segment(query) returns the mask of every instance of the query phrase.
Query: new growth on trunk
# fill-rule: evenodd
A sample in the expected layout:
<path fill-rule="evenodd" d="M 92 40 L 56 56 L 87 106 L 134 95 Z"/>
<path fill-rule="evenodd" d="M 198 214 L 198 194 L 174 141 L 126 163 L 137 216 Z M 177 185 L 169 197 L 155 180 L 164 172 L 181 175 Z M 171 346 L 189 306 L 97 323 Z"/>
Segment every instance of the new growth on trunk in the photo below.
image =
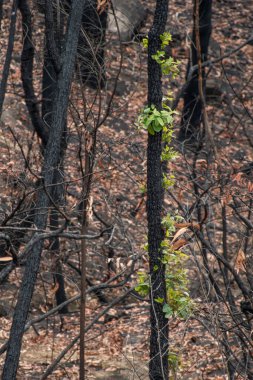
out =
<path fill-rule="evenodd" d="M 160 298 L 166 299 L 165 266 L 161 261 L 162 255 L 161 245 L 163 238 L 163 233 L 161 224 L 163 196 L 161 155 L 162 151 L 162 131 L 152 134 L 148 133 L 147 164 L 147 207 L 148 229 L 148 248 L 151 280 L 150 297 L 151 302 L 150 317 L 151 328 L 150 335 L 150 358 L 149 371 L 150 379 L 154 379 L 159 380 L 168 378 L 168 322 L 163 311 L 163 305 L 154 300 Z M 157 0 L 153 24 L 148 36 L 148 102 L 149 106 L 154 105 L 158 110 L 162 110 L 162 85 L 161 78 L 162 74 L 160 65 L 151 57 L 161 48 L 161 42 L 160 35 L 164 34 L 167 19 L 168 5 L 168 0 Z"/>

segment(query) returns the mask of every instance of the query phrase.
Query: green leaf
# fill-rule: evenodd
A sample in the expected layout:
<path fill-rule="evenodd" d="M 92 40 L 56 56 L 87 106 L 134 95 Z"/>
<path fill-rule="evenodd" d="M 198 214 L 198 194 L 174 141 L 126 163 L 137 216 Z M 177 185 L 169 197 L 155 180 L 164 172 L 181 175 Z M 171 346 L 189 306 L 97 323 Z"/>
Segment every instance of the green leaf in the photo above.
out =
<path fill-rule="evenodd" d="M 155 132 L 160 132 L 162 130 L 162 126 L 161 125 L 153 124 L 153 128 Z"/>
<path fill-rule="evenodd" d="M 157 120 L 162 127 L 164 126 L 164 122 L 162 118 L 160 117 L 158 117 Z"/>
<path fill-rule="evenodd" d="M 143 284 L 141 284 L 135 287 L 135 291 L 139 293 L 140 295 L 145 297 L 146 296 L 149 294 L 149 285 Z"/>
<path fill-rule="evenodd" d="M 155 117 L 159 117 L 160 115 L 160 111 L 159 111 L 156 109 L 154 109 L 153 114 Z"/>
<path fill-rule="evenodd" d="M 149 125 L 148 127 L 148 131 L 151 135 L 155 135 L 155 132 L 152 125 Z"/>
<path fill-rule="evenodd" d="M 154 298 L 155 302 L 162 304 L 164 302 L 164 298 L 159 297 L 155 299 Z"/>
<path fill-rule="evenodd" d="M 152 114 L 147 120 L 146 118 L 145 125 L 148 126 L 152 123 L 153 119 L 154 121 L 154 117 Z"/>
<path fill-rule="evenodd" d="M 173 315 L 173 311 L 171 307 L 166 303 L 165 303 L 163 307 L 163 312 L 165 313 L 165 317 L 168 318 L 172 316 Z"/>
<path fill-rule="evenodd" d="M 143 37 L 142 44 L 144 48 L 148 48 L 148 37 L 145 37 L 144 39 Z"/>

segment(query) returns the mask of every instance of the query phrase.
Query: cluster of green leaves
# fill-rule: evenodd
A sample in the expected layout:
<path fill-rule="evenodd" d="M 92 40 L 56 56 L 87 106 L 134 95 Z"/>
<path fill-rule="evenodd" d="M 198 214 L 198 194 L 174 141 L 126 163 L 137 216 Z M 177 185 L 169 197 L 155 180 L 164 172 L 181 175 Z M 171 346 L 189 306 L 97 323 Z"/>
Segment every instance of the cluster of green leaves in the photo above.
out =
<path fill-rule="evenodd" d="M 163 50 L 166 46 L 170 45 L 169 44 L 172 40 L 172 36 L 170 32 L 165 32 L 161 35 L 160 36 L 161 43 L 161 47 Z"/>
<path fill-rule="evenodd" d="M 178 223 L 183 222 L 183 218 L 178 213 L 178 211 L 176 211 L 175 210 L 174 215 L 167 214 L 162 220 L 162 225 L 165 231 L 165 237 L 167 238 L 169 238 L 173 237 L 173 236 L 176 231 L 175 223 Z"/>
<path fill-rule="evenodd" d="M 161 161 L 171 161 L 177 157 L 177 153 L 169 146 L 173 136 L 173 125 L 174 119 L 173 117 L 176 112 L 169 107 L 168 102 L 171 100 L 170 93 L 163 99 L 162 108 L 160 111 L 153 105 L 145 107 L 138 119 L 138 128 L 147 130 L 152 136 L 162 131 L 162 138 L 165 146 L 162 152 Z M 174 79 L 178 74 L 178 66 L 179 62 L 174 60 L 172 57 L 166 58 L 165 48 L 172 40 L 172 36 L 168 31 L 160 35 L 161 45 L 161 50 L 151 57 L 161 66 L 162 73 L 166 75 L 171 74 Z M 163 184 L 165 188 L 172 186 L 174 182 L 172 177 L 163 180 Z M 148 46 L 148 37 L 143 39 L 142 44 L 146 49 Z"/>
<path fill-rule="evenodd" d="M 172 75 L 172 78 L 176 78 L 179 72 L 178 65 L 179 65 L 179 61 L 175 61 L 172 57 L 166 58 L 166 52 L 164 51 L 160 51 L 159 49 L 156 54 L 152 55 L 152 57 L 161 67 L 162 73 L 165 75 Z"/>
<path fill-rule="evenodd" d="M 172 78 L 174 78 L 178 75 L 179 71 L 178 67 L 179 63 L 179 61 L 175 61 L 172 57 L 167 58 L 166 55 L 165 49 L 169 44 L 172 40 L 172 35 L 168 32 L 166 32 L 161 35 L 160 34 L 161 46 L 161 50 L 156 51 L 156 54 L 152 55 L 152 58 L 160 65 L 163 75 L 172 75 Z M 148 37 L 146 37 L 142 40 L 142 44 L 144 48 L 148 48 Z"/>
<path fill-rule="evenodd" d="M 168 357 L 169 367 L 172 371 L 174 375 L 175 379 L 176 378 L 175 374 L 176 374 L 178 368 L 181 364 L 181 362 L 179 354 L 173 351 L 169 351 L 168 353 Z"/>
<path fill-rule="evenodd" d="M 175 230 L 175 218 L 170 218 L 167 214 L 166 223 L 167 228 L 165 233 L 166 237 L 161 244 L 161 248 L 163 252 L 163 257 L 161 263 L 166 266 L 165 283 L 166 281 L 167 299 L 168 303 L 162 298 L 156 298 L 155 302 L 163 304 L 163 308 L 166 318 L 177 317 L 184 319 L 188 318 L 191 314 L 194 308 L 194 304 L 188 292 L 188 278 L 187 271 L 185 267 L 186 262 L 189 257 L 180 250 L 174 250 L 171 242 L 171 238 Z M 140 271 L 137 273 L 138 277 L 138 284 L 135 289 L 142 297 L 149 295 L 150 287 L 150 279 L 148 275 L 145 271 Z M 157 266 L 154 270 L 158 270 Z M 146 244 L 146 250 L 148 248 Z"/>
<path fill-rule="evenodd" d="M 142 271 L 138 271 L 137 273 L 138 279 L 138 284 L 135 288 L 135 289 L 142 297 L 146 297 L 149 293 L 150 287 L 150 283 L 149 278 L 146 272 Z"/>
<path fill-rule="evenodd" d="M 172 316 L 176 316 L 184 319 L 188 318 L 192 312 L 193 308 L 193 303 L 190 297 L 188 290 L 188 280 L 187 271 L 185 267 L 186 262 L 189 257 L 180 250 L 174 250 L 169 238 L 165 238 L 161 244 L 163 251 L 163 256 L 162 263 L 166 265 L 166 278 L 165 278 L 167 293 L 168 303 L 164 303 L 163 310 L 167 318 Z M 168 229 L 165 234 L 171 234 Z M 170 231 L 172 231 L 172 227 L 170 227 Z"/>
<path fill-rule="evenodd" d="M 172 37 L 171 33 L 167 32 L 165 32 L 161 35 L 160 36 L 161 44 L 161 48 L 163 49 L 167 46 L 168 46 L 171 41 L 172 41 Z M 148 36 L 144 38 L 143 37 L 142 44 L 144 48 L 148 48 Z"/>
<path fill-rule="evenodd" d="M 148 37 L 146 37 L 142 39 L 142 43 L 143 47 L 147 49 L 148 47 Z"/>
<path fill-rule="evenodd" d="M 149 106 L 151 107 L 145 107 L 142 113 L 138 118 L 138 127 L 146 130 L 152 135 L 153 135 L 157 132 L 161 132 L 165 127 L 167 131 L 167 139 L 169 136 L 169 134 L 172 138 L 172 131 L 171 127 L 173 126 L 173 115 L 175 112 L 170 109 L 171 108 L 159 110 L 153 105 Z"/>
<path fill-rule="evenodd" d="M 175 223 L 181 221 L 181 217 L 176 213 L 173 215 L 168 214 L 161 222 L 165 232 L 165 238 L 161 245 L 163 256 L 161 261 L 166 267 L 166 286 L 168 303 L 162 298 L 155 299 L 155 302 L 163 304 L 163 310 L 167 318 L 175 316 L 185 319 L 191 314 L 193 307 L 193 303 L 188 292 L 188 282 L 187 271 L 185 268 L 187 257 L 182 251 L 173 249 L 172 238 L 176 230 Z M 138 119 L 138 127 L 147 130 L 152 136 L 156 133 L 162 132 L 162 139 L 164 143 L 161 160 L 170 162 L 176 158 L 177 154 L 170 145 L 173 137 L 173 117 L 175 113 L 168 105 L 169 95 L 163 99 L 162 108 L 160 111 L 153 105 L 145 107 Z M 167 59 L 164 49 L 172 39 L 171 34 L 167 32 L 160 36 L 161 42 L 161 50 L 151 57 L 161 66 L 162 74 L 171 74 L 174 78 L 178 73 L 178 62 L 171 57 Z M 138 285 L 135 289 L 143 296 L 148 296 L 150 289 L 150 280 L 148 275 L 144 272 L 138 272 Z M 170 174 L 169 176 L 163 175 L 163 186 L 166 188 L 173 186 L 175 181 L 174 175 Z M 148 38 L 143 38 L 143 46 L 148 48 Z M 145 249 L 148 250 L 147 244 Z M 158 270 L 158 267 L 153 269 Z"/>
<path fill-rule="evenodd" d="M 171 187 L 173 187 L 175 183 L 175 177 L 173 173 L 169 175 L 165 175 L 163 172 L 163 177 L 162 184 L 163 188 L 167 190 Z M 169 154 L 171 155 L 170 151 Z"/>
<path fill-rule="evenodd" d="M 166 267 L 165 277 L 167 296 L 167 300 L 158 297 L 154 301 L 163 305 L 163 311 L 165 314 L 166 318 L 177 317 L 184 319 L 188 318 L 192 311 L 194 306 L 188 291 L 188 278 L 185 264 L 188 258 L 181 250 L 174 249 L 172 239 L 176 231 L 175 224 L 183 220 L 177 213 L 173 215 L 168 214 L 162 221 L 162 226 L 165 232 L 165 237 L 161 244 L 162 256 L 161 263 Z M 159 110 L 153 105 L 146 107 L 138 119 L 138 127 L 147 130 L 149 134 L 153 135 L 162 132 L 162 138 L 164 145 L 161 156 L 161 161 L 166 161 L 170 162 L 176 158 L 177 154 L 170 145 L 173 137 L 173 117 L 175 113 L 169 106 L 167 102 L 171 100 L 168 95 L 163 101 L 161 110 Z M 170 75 L 174 78 L 178 75 L 178 61 L 174 61 L 172 57 L 166 58 L 165 48 L 172 39 L 171 34 L 167 32 L 160 36 L 161 42 L 161 49 L 151 57 L 160 65 L 163 74 Z M 138 285 L 134 288 L 141 296 L 147 296 L 150 291 L 150 276 L 142 271 L 138 271 Z M 169 366 L 175 373 L 180 363 L 180 358 L 178 354 L 172 351 L 168 353 Z M 173 186 L 175 181 L 174 175 L 170 174 L 169 176 L 163 175 L 163 187 L 166 188 Z M 143 47 L 148 48 L 148 38 L 143 38 Z M 159 270 L 158 266 L 154 266 L 154 271 Z M 144 250 L 148 251 L 148 245 L 146 245 Z"/>

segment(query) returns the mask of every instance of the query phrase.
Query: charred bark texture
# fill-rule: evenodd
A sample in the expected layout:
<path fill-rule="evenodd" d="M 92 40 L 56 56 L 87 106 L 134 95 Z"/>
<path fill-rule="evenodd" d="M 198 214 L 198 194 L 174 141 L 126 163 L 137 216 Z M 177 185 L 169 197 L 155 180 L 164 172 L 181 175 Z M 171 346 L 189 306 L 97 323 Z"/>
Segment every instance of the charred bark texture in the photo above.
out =
<path fill-rule="evenodd" d="M 83 85 L 88 86 L 94 89 L 102 89 L 105 85 L 106 78 L 105 74 L 104 55 L 104 50 L 107 20 L 107 9 L 100 11 L 98 8 L 98 0 L 87 0 L 85 4 L 82 20 L 82 28 L 79 36 L 78 51 L 78 60 L 77 71 L 80 76 L 80 79 Z M 68 14 L 73 0 L 66 0 L 61 3 Z M 41 11 L 45 13 L 47 1 L 43 0 L 38 3 L 38 4 Z M 58 62 L 54 58 L 51 62 L 57 68 Z M 53 67 L 49 66 L 48 70 L 49 76 L 52 68 Z M 55 52 L 55 49 L 51 50 Z M 44 97 L 46 93 L 44 92 Z"/>
<path fill-rule="evenodd" d="M 0 0 L 0 31 L 1 29 L 1 24 L 3 16 L 3 0 Z"/>
<path fill-rule="evenodd" d="M 55 295 L 57 306 L 58 306 L 63 303 L 67 300 L 67 298 L 65 290 L 65 285 L 64 276 L 62 270 L 62 265 L 60 255 L 60 241 L 58 237 L 54 237 L 52 242 L 51 249 L 53 256 L 54 266 L 53 270 L 54 274 L 54 280 L 57 286 L 57 289 Z M 57 210 L 56 209 L 52 209 L 50 215 L 50 227 L 52 231 L 58 229 L 59 227 L 59 214 Z M 64 306 L 63 308 L 59 310 L 59 314 L 64 314 L 68 313 L 68 306 Z M 56 181 L 53 183 L 57 183 Z"/>
<path fill-rule="evenodd" d="M 64 132 L 65 123 L 67 112 L 69 94 L 72 76 L 74 69 L 78 40 L 85 0 L 73 0 L 73 2 L 69 18 L 65 48 L 62 57 L 62 67 L 57 85 L 55 101 L 53 109 L 52 123 L 49 138 L 45 152 L 45 156 L 42 174 L 44 189 L 39 190 L 34 221 L 35 226 L 39 229 L 45 229 L 47 224 L 48 212 L 50 201 L 48 194 L 52 195 L 52 185 L 54 178 L 54 171 L 58 166 L 60 158 L 62 136 Z M 37 275 L 39 270 L 41 254 L 43 246 L 43 241 L 39 241 L 33 245 L 26 266 L 14 314 L 6 357 L 3 371 L 2 380 L 14 380 L 16 377 L 23 335 Z"/>
<path fill-rule="evenodd" d="M 44 56 L 43 79 L 42 83 L 43 87 L 42 91 L 43 95 L 42 112 L 42 116 L 50 130 L 52 126 L 53 105 L 56 92 L 56 86 L 60 70 L 60 54 L 63 41 L 63 31 L 62 24 L 55 26 L 56 15 L 51 0 L 46 0 L 45 7 L 45 29 L 46 41 L 44 51 Z M 50 213 L 50 226 L 51 230 L 57 230 L 59 227 L 59 221 L 60 221 L 58 208 L 62 206 L 64 202 L 64 187 L 63 189 L 64 173 L 63 162 L 66 146 L 66 142 L 67 124 L 65 119 L 65 126 L 63 129 L 63 134 L 61 140 L 61 144 L 59 170 L 55 169 L 54 174 L 52 198 L 53 202 Z M 59 237 L 52 238 L 51 250 L 54 264 L 53 268 L 54 278 L 57 288 L 55 295 L 57 305 L 59 305 L 67 300 L 65 289 L 65 283 L 62 268 L 62 264 L 60 256 L 60 242 Z M 68 307 L 65 306 L 58 312 L 64 314 L 68 312 Z M 59 19 L 61 23 L 63 20 Z"/>
<path fill-rule="evenodd" d="M 0 86 L 0 115 L 1 117 L 6 91 L 7 83 L 10 67 L 10 63 L 11 63 L 14 41 L 16 26 L 17 11 L 19 2 L 18 0 L 14 0 L 13 3 L 11 13 L 11 17 L 9 31 L 9 36 L 7 50 L 3 69 L 1 81 Z M 2 14 L 2 1 L 0 5 L 1 12 Z"/>
<path fill-rule="evenodd" d="M 186 78 L 186 86 L 183 97 L 184 99 L 184 105 L 179 136 L 179 140 L 183 141 L 187 140 L 192 141 L 199 141 L 201 138 L 200 126 L 202 118 L 202 103 L 199 96 L 198 79 L 198 72 L 197 68 L 192 74 L 191 68 L 198 64 L 198 53 L 196 47 L 196 30 L 195 26 L 196 24 L 195 20 L 196 16 L 196 4 L 195 2 L 193 16 L 194 24 L 192 37 L 190 58 L 188 64 Z M 199 6 L 199 28 L 201 51 L 201 62 L 206 62 L 207 58 L 209 42 L 212 28 L 211 20 L 212 12 L 212 0 L 201 0 Z M 203 91 L 205 95 L 205 69 L 202 70 L 203 84 Z"/>
<path fill-rule="evenodd" d="M 24 91 L 25 95 L 25 99 L 28 111 L 34 128 L 36 132 L 41 139 L 44 146 L 46 145 L 48 138 L 48 130 L 40 115 L 37 98 L 36 98 L 33 86 L 33 68 L 34 52 L 34 48 L 32 40 L 32 25 L 31 14 L 29 6 L 26 0 L 19 0 L 19 9 L 22 15 L 23 33 L 24 42 L 23 43 L 23 48 L 21 56 L 21 77 Z"/>
<path fill-rule="evenodd" d="M 148 134 L 147 163 L 147 207 L 148 229 L 149 262 L 150 266 L 151 285 L 150 298 L 151 302 L 150 317 L 151 326 L 150 339 L 150 356 L 149 373 L 150 379 L 154 379 L 159 380 L 168 378 L 168 324 L 163 311 L 163 305 L 154 300 L 160 297 L 166 300 L 165 267 L 161 262 L 162 255 L 161 244 L 163 237 L 161 222 L 163 198 L 162 177 L 161 152 L 162 148 L 162 132 L 152 135 Z M 154 104 L 160 110 L 162 106 L 162 94 L 161 71 L 160 67 L 151 56 L 160 49 L 161 43 L 160 36 L 165 30 L 168 8 L 168 0 L 157 0 L 153 24 L 149 33 L 148 62 L 148 105 Z"/>

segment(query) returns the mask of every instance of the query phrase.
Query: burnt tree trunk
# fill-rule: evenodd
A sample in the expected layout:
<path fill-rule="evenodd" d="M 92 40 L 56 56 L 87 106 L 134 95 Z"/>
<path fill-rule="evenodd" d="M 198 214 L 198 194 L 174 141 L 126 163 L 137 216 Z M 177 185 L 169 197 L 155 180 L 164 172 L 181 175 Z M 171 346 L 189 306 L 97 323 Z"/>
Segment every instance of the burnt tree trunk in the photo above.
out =
<path fill-rule="evenodd" d="M 41 139 L 43 144 L 45 144 L 48 138 L 48 131 L 40 116 L 38 104 L 33 86 L 33 72 L 34 46 L 32 40 L 32 24 L 30 8 L 26 0 L 13 1 L 15 2 L 12 4 L 17 4 L 22 17 L 23 37 L 23 46 L 21 56 L 21 76 L 25 98 L 25 100 L 33 126 L 36 132 Z M 10 217 L 3 221 L 2 226 L 17 226 L 21 227 L 20 231 L 13 231 L 10 235 L 12 244 L 17 252 L 26 234 L 25 228 L 31 227 L 33 221 L 34 207 L 34 203 L 32 200 L 28 205 L 25 199 L 20 199 L 17 207 Z M 17 11 L 13 8 L 11 24 L 13 24 L 10 28 L 14 34 L 9 36 L 14 42 L 15 32 L 14 16 L 15 18 Z M 5 280 L 11 270 L 18 262 L 14 262 L 9 266 L 10 270 L 6 270 L 5 273 L 1 273 L 0 282 Z M 0 256 L 5 256 L 6 244 L 0 241 Z M 9 40 L 8 50 L 6 56 L 6 62 L 12 58 L 9 50 L 10 44 Z M 4 85 L 4 82 L 8 75 L 3 73 L 3 81 L 0 86 Z M 0 110 L 1 108 L 1 99 L 0 101 Z"/>
<path fill-rule="evenodd" d="M 3 0 L 0 0 L 0 31 L 1 29 L 1 24 L 3 16 Z"/>
<path fill-rule="evenodd" d="M 52 117 L 53 107 L 56 91 L 56 86 L 59 75 L 59 67 L 61 47 L 63 42 L 63 20 L 60 18 L 60 25 L 55 25 L 56 15 L 54 12 L 53 6 L 50 1 L 46 1 L 45 8 L 45 32 L 46 38 L 44 50 L 44 60 L 42 86 L 43 99 L 42 106 L 42 115 L 43 119 L 50 130 L 52 127 Z M 61 145 L 59 170 L 55 170 L 53 183 L 54 187 L 52 194 L 52 199 L 54 203 L 51 205 L 50 216 L 50 230 L 57 230 L 59 227 L 59 211 L 56 209 L 63 205 L 64 201 L 64 186 L 63 188 L 64 174 L 63 161 L 66 148 L 66 142 L 67 124 L 65 120 L 65 126 L 63 130 Z M 55 294 L 57 306 L 59 305 L 67 300 L 65 289 L 65 283 L 62 268 L 62 263 L 60 257 L 60 240 L 57 236 L 52 239 L 51 246 L 51 250 L 53 257 L 53 274 L 57 289 Z M 68 307 L 64 306 L 58 313 L 64 314 L 68 312 Z"/>
<path fill-rule="evenodd" d="M 13 3 L 11 13 L 11 17 L 9 30 L 9 34 L 7 50 L 4 64 L 2 74 L 0 86 L 0 115 L 1 117 L 5 97 L 10 66 L 14 44 L 15 33 L 16 27 L 16 22 L 18 5 L 19 1 L 17 0 L 13 0 Z M 3 3 L 4 2 L 0 1 L 0 10 L 1 14 L 0 17 L 0 23 L 2 19 L 2 11 Z"/>
<path fill-rule="evenodd" d="M 44 187 L 39 190 L 38 195 L 34 220 L 35 227 L 40 230 L 46 228 L 48 216 L 48 208 L 50 205 L 50 199 L 48 195 L 52 195 L 52 186 L 54 179 L 54 173 L 59 164 L 61 148 L 61 143 L 64 130 L 67 113 L 69 92 L 74 69 L 78 40 L 85 0 L 73 0 L 72 6 L 69 18 L 66 38 L 66 42 L 61 59 L 62 65 L 60 69 L 59 78 L 57 82 L 52 118 L 52 124 L 45 152 L 42 173 L 43 183 Z M 2 380 L 15 380 L 17 371 L 23 335 L 32 296 L 37 276 L 39 270 L 41 254 L 43 246 L 43 241 L 39 240 L 32 246 L 23 277 L 14 314 L 6 357 L 3 371 Z"/>
<path fill-rule="evenodd" d="M 147 207 L 148 229 L 148 244 L 151 284 L 150 297 L 151 302 L 150 313 L 150 322 L 151 326 L 150 337 L 150 356 L 149 373 L 150 379 L 162 380 L 168 378 L 168 322 L 163 311 L 163 305 L 155 301 L 156 297 L 166 299 L 165 268 L 161 261 L 162 256 L 161 243 L 163 239 L 163 233 L 161 224 L 163 197 L 161 156 L 162 144 L 162 131 L 153 135 L 148 134 L 147 163 Z M 153 24 L 149 33 L 148 54 L 148 102 L 149 106 L 153 104 L 158 109 L 162 109 L 162 97 L 161 68 L 152 57 L 161 47 L 161 43 L 160 36 L 165 30 L 168 8 L 168 0 L 157 0 Z"/>
<path fill-rule="evenodd" d="M 179 140 L 183 141 L 188 140 L 193 142 L 201 140 L 201 133 L 200 126 L 202 118 L 202 103 L 199 96 L 198 77 L 198 69 L 191 70 L 193 66 L 197 67 L 198 61 L 198 54 L 196 46 L 196 30 L 195 26 L 196 24 L 195 20 L 196 16 L 196 2 L 194 2 L 193 23 L 193 29 L 191 46 L 190 57 L 188 64 L 186 78 L 186 84 L 183 96 L 184 100 L 184 105 L 179 136 Z M 208 49 L 212 26 L 211 20 L 212 12 L 212 0 L 201 0 L 199 6 L 199 33 L 201 49 L 201 63 L 207 60 Z M 205 95 L 205 69 L 203 68 L 201 73 L 203 78 L 203 91 Z"/>
<path fill-rule="evenodd" d="M 48 129 L 46 124 L 41 117 L 37 99 L 35 93 L 33 83 L 33 73 L 34 51 L 34 47 L 32 33 L 32 15 L 27 0 L 19 0 L 18 4 L 18 8 L 21 14 L 22 18 L 23 46 L 21 56 L 21 76 L 25 99 L 26 104 L 33 127 L 41 141 L 44 148 L 48 140 Z M 34 211 L 34 201 L 32 200 L 28 202 L 24 199 L 21 199 L 18 203 L 16 210 L 7 220 L 3 221 L 2 226 L 17 226 L 21 227 L 20 231 L 13 231 L 10 235 L 12 244 L 17 252 L 23 241 L 26 234 L 25 228 L 31 227 L 33 223 Z M 13 268 L 19 263 L 17 262 L 13 262 L 0 274 L 0 282 L 4 281 Z M 0 242 L 0 256 L 4 256 L 6 249 L 6 243 Z M 26 163 L 26 168 L 28 167 L 29 163 Z M 36 186 L 39 186 L 38 181 Z"/>

